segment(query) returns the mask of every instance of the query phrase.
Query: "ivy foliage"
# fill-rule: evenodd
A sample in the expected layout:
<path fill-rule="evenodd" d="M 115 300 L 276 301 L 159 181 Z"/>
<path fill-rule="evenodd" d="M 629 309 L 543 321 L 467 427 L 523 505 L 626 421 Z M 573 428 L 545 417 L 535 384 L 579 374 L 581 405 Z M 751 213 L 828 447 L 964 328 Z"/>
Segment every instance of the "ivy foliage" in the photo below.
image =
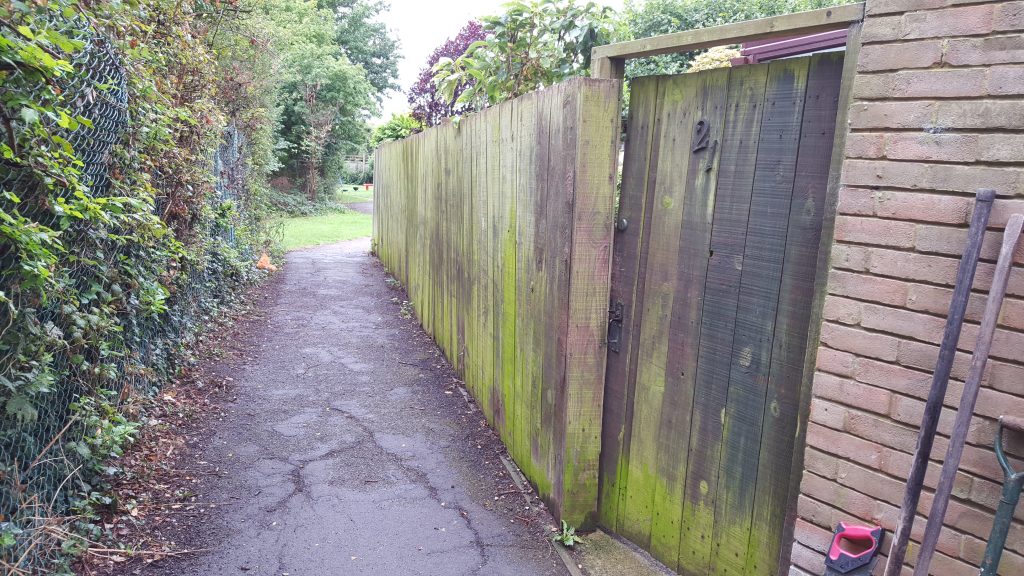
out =
<path fill-rule="evenodd" d="M 187 0 L 134 0 L 127 2 L 82 2 L 71 0 L 26 3 L 17 0 L 0 5 L 0 565 L 34 573 L 61 572 L 61 542 L 51 542 L 48 518 L 72 512 L 97 531 L 99 507 L 109 503 L 102 493 L 113 463 L 138 429 L 128 409 L 134 396 L 153 391 L 176 370 L 183 344 L 221 307 L 235 299 L 240 287 L 258 278 L 253 262 L 266 241 L 260 192 L 274 163 L 275 104 L 260 92 L 260 73 L 274 64 L 239 15 L 253 10 L 236 0 L 214 4 Z"/>
<path fill-rule="evenodd" d="M 614 10 L 591 2 L 579 3 L 574 0 L 516 0 L 503 6 L 503 14 L 482 18 L 486 39 L 472 43 L 462 55 L 454 59 L 441 57 L 434 68 L 434 81 L 443 99 L 448 102 L 480 109 L 556 83 L 568 78 L 588 74 L 592 47 L 610 42 L 614 31 Z"/>

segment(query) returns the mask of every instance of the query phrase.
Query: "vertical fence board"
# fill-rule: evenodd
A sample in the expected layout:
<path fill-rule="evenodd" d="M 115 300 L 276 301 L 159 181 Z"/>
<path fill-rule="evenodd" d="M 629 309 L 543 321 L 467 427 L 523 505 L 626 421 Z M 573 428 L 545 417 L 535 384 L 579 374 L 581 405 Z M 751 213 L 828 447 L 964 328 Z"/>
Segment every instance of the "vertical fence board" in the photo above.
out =
<path fill-rule="evenodd" d="M 674 280 L 676 272 L 685 188 L 681 185 L 688 177 L 690 149 L 694 125 L 697 121 L 692 103 L 697 93 L 699 77 L 695 75 L 682 75 L 667 79 L 660 114 L 662 121 L 660 155 L 673 161 L 658 163 L 649 223 L 651 237 L 659 240 L 649 244 L 643 300 L 637 312 L 641 314 L 638 345 L 646 352 L 637 358 L 637 367 L 629 464 L 629 483 L 625 511 L 620 520 L 623 533 L 644 547 L 650 546 L 654 498 L 660 478 L 657 473 L 659 458 L 657 439 L 665 385 L 669 320 L 675 292 Z"/>
<path fill-rule="evenodd" d="M 769 67 L 761 129 L 740 279 L 726 398 L 716 394 L 712 408 L 724 410 L 723 424 L 707 430 L 719 450 L 709 457 L 712 467 L 711 488 L 715 497 L 728 495 L 734 508 L 747 511 L 729 522 L 750 523 L 750 506 L 754 493 L 768 371 L 771 359 L 772 333 L 775 322 L 800 132 L 802 107 L 806 82 L 807 59 L 774 61 Z M 740 540 L 721 544 L 725 547 L 736 546 Z M 743 548 L 738 546 L 736 551 L 745 556 Z"/>
<path fill-rule="evenodd" d="M 503 152 L 500 163 L 502 180 L 500 194 L 501 202 L 499 208 L 496 250 L 501 262 L 501 290 L 494 300 L 501 311 L 500 331 L 497 335 L 501 355 L 498 375 L 503 391 L 503 416 L 505 423 L 503 438 L 511 453 L 520 440 L 522 431 L 518 424 L 521 420 L 517 407 L 516 374 L 516 351 L 517 285 L 516 274 L 517 232 L 516 215 L 517 171 L 518 121 L 518 104 L 513 100 L 499 106 L 501 133 L 501 148 Z"/>
<path fill-rule="evenodd" d="M 676 159 L 689 164 L 679 209 L 682 220 L 676 261 L 670 266 L 675 294 L 672 302 L 667 339 L 665 386 L 657 438 L 657 452 L 662 455 L 657 464 L 658 483 L 654 494 L 651 545 L 652 552 L 667 559 L 679 554 L 687 464 L 686 447 L 689 443 L 690 421 L 689 414 L 693 405 L 699 337 L 699 330 L 707 269 L 718 164 L 718 149 L 722 138 L 730 71 L 723 69 L 699 75 L 690 107 L 694 110 L 688 128 L 692 135 L 690 143 Z M 668 454 L 680 454 L 676 458 L 663 457 Z"/>
<path fill-rule="evenodd" d="M 563 432 L 559 454 L 565 456 L 555 473 L 556 479 L 579 478 L 573 491 L 564 490 L 563 509 L 591 510 L 581 524 L 594 525 L 597 520 L 602 405 L 602 395 L 595 392 L 595 387 L 603 388 L 606 363 L 604 354 L 596 355 L 591 351 L 605 349 L 611 256 L 611 235 L 616 178 L 615 162 L 618 151 L 620 88 L 617 84 L 597 83 L 592 85 L 594 89 L 578 93 L 574 190 L 570 263 L 569 312 L 564 394 Z"/>
<path fill-rule="evenodd" d="M 656 77 L 636 78 L 632 83 L 629 116 L 627 123 L 627 140 L 633 144 L 626 148 L 622 168 L 622 191 L 620 196 L 616 236 L 613 245 L 610 292 L 610 303 L 622 306 L 617 350 L 609 351 L 601 437 L 600 515 L 602 524 L 617 531 L 619 522 L 620 493 L 627 480 L 628 431 L 626 424 L 631 421 L 632 389 L 628 376 L 631 364 L 635 362 L 632 345 L 639 315 L 634 312 L 642 284 L 641 247 L 645 220 L 644 215 L 649 196 L 647 185 L 649 172 L 656 163 L 653 147 L 657 131 L 655 127 L 660 80 Z"/>
<path fill-rule="evenodd" d="M 815 56 L 810 60 L 794 188 L 789 216 L 779 301 L 764 409 L 757 478 L 753 504 L 753 525 L 763 528 L 751 531 L 747 554 L 745 574 L 773 574 L 780 569 L 779 557 L 786 547 L 781 545 L 787 516 L 791 521 L 795 516 L 795 503 L 789 502 L 790 472 L 776 462 L 792 459 L 800 411 L 800 388 L 794 384 L 801 380 L 809 326 L 822 224 L 843 65 L 843 54 L 832 53 Z"/>
<path fill-rule="evenodd" d="M 704 381 L 728 381 L 743 253 L 745 245 L 756 155 L 762 120 L 763 103 L 768 66 L 747 66 L 731 72 L 728 110 L 729 125 L 723 139 L 723 148 L 710 250 L 710 257 L 701 327 L 700 351 L 698 356 L 699 380 Z M 712 564 L 722 566 L 723 573 L 729 573 L 737 564 L 741 567 L 744 557 L 731 544 L 746 538 L 750 529 L 745 520 L 750 510 L 732 514 L 733 500 L 728 493 L 716 500 L 715 517 L 727 520 L 715 522 L 713 536 L 714 544 Z"/>

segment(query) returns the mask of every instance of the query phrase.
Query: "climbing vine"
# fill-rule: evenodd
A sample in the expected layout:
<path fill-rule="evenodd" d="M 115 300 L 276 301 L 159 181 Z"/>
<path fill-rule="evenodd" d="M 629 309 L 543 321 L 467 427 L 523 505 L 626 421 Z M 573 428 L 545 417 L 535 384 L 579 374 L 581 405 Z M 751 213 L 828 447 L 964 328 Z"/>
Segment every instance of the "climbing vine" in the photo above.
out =
<path fill-rule="evenodd" d="M 110 502 L 104 495 L 105 482 L 116 471 L 111 462 L 138 431 L 130 410 L 134 396 L 150 393 L 175 372 L 182 347 L 208 317 L 235 298 L 239 287 L 257 278 L 253 262 L 266 241 L 260 195 L 273 163 L 274 104 L 258 92 L 256 69 L 267 66 L 258 34 L 247 30 L 240 1 L 131 0 L 127 2 L 64 0 L 14 1 L 0 5 L 0 562 L 11 574 L 66 570 L 67 552 L 82 548 L 100 524 L 94 521 Z M 66 529 L 68 516 L 76 518 L 78 537 Z"/>

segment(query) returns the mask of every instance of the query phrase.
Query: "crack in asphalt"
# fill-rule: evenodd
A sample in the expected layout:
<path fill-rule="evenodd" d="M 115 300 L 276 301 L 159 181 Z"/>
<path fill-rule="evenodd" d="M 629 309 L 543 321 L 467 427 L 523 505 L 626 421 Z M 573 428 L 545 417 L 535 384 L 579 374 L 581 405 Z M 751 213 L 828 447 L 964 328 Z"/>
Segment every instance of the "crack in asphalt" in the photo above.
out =
<path fill-rule="evenodd" d="M 215 368 L 235 381 L 231 410 L 216 422 L 195 460 L 216 463 L 224 476 L 204 477 L 196 492 L 212 502 L 248 494 L 237 507 L 219 508 L 176 540 L 183 548 L 209 550 L 200 554 L 176 556 L 141 566 L 139 575 L 202 576 L 238 573 L 240 565 L 269 576 L 268 570 L 300 576 L 566 576 L 565 567 L 551 556 L 543 526 L 553 522 L 545 511 L 527 511 L 494 495 L 506 489 L 503 467 L 495 456 L 501 444 L 481 422 L 480 410 L 466 409 L 460 384 L 441 354 L 413 320 L 400 318 L 400 301 L 408 297 L 389 287 L 379 266 L 366 255 L 366 241 L 290 253 L 285 268 L 272 280 L 274 295 L 263 321 L 250 336 L 251 359 Z M 527 524 L 515 519 L 524 513 L 536 515 Z"/>

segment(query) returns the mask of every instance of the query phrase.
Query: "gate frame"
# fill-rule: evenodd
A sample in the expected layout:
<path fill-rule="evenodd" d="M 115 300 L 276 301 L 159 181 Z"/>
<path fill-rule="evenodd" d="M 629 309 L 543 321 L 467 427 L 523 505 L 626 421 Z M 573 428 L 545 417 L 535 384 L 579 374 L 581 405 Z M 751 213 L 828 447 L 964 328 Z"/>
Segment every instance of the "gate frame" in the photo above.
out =
<path fill-rule="evenodd" d="M 830 264 L 845 143 L 849 131 L 848 120 L 852 88 L 861 43 L 860 36 L 865 13 L 865 2 L 859 2 L 840 6 L 667 34 L 595 47 L 591 55 L 591 77 L 597 79 L 624 80 L 626 60 L 665 54 L 681 53 L 719 46 L 773 38 L 799 36 L 846 29 L 847 35 L 836 122 L 836 129 L 831 157 L 814 284 L 814 290 L 800 390 L 797 436 L 795 440 L 785 524 L 778 562 L 780 575 L 788 572 L 790 566 L 798 497 L 803 473 L 807 423 Z M 618 171 L 618 155 L 615 155 L 613 170 Z M 603 481 L 603 474 L 599 472 L 599 483 Z"/>

